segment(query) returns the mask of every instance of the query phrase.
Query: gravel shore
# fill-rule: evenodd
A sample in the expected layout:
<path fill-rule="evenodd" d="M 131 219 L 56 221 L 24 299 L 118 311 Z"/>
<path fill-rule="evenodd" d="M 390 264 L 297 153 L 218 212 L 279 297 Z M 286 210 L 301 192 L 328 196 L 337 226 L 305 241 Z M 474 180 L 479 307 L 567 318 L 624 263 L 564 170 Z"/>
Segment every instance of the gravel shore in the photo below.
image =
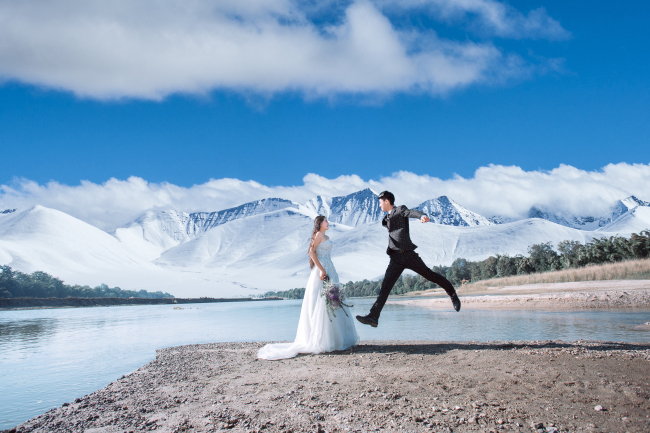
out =
<path fill-rule="evenodd" d="M 265 343 L 229 343 L 183 346 L 159 350 L 155 360 L 104 388 L 23 423 L 11 432 L 206 432 L 228 430 L 240 432 L 425 431 L 459 432 L 474 431 L 563 432 L 567 431 L 620 432 L 650 432 L 650 344 L 578 341 L 571 343 L 556 341 L 503 342 L 435 342 L 371 341 L 347 351 L 276 361 L 257 360 L 256 352 Z"/>
<path fill-rule="evenodd" d="M 650 308 L 650 280 L 609 280 L 607 281 L 594 281 L 559 283 L 546 283 L 494 288 L 473 292 L 461 287 L 458 291 L 464 309 L 571 309 L 616 308 Z M 428 308 L 449 308 L 450 302 L 448 296 L 434 292 L 420 292 L 421 299 L 412 299 L 402 300 L 397 297 L 389 298 L 389 303 L 416 306 Z"/>

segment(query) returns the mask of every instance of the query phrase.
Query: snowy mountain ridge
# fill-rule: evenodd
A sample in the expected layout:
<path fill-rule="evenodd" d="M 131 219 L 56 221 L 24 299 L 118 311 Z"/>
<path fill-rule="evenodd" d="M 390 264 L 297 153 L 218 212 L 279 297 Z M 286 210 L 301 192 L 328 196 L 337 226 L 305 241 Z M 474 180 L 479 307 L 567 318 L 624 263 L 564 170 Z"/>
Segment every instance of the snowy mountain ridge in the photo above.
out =
<path fill-rule="evenodd" d="M 303 286 L 310 271 L 307 265 L 307 250 L 314 216 L 319 213 L 326 214 L 332 222 L 328 233 L 335 245 L 332 256 L 342 281 L 379 278 L 388 264 L 386 230 L 379 222 L 381 217 L 375 192 L 364 190 L 346 196 L 336 197 L 320 196 L 301 204 L 279 198 L 259 200 L 221 211 L 188 213 L 172 210 L 147 212 L 132 223 L 110 234 L 62 212 L 40 206 L 0 214 L 0 264 L 6 264 L 24 272 L 41 270 L 61 278 L 68 283 L 96 285 L 102 283 L 129 289 L 162 290 L 178 296 L 236 296 Z M 633 197 L 619 201 L 627 210 L 609 223 L 595 230 L 580 230 L 543 219 L 533 218 L 497 224 L 463 207 L 447 197 L 443 196 L 421 203 L 418 208 L 429 214 L 436 223 L 421 224 L 414 221 L 411 225 L 411 235 L 427 265 L 448 264 L 460 256 L 469 260 L 482 260 L 493 254 L 526 254 L 529 246 L 537 243 L 575 240 L 583 243 L 599 237 L 629 234 L 650 228 L 650 205 Z"/>
<path fill-rule="evenodd" d="M 619 200 L 611 207 L 608 215 L 598 217 L 590 216 L 584 216 L 564 215 L 547 211 L 534 206 L 530 210 L 528 214 L 528 218 L 538 218 L 547 220 L 557 224 L 582 230 L 598 230 L 612 223 L 626 213 L 638 207 L 650 207 L 650 202 L 643 201 L 634 196 L 629 197 Z"/>
<path fill-rule="evenodd" d="M 598 218 L 590 216 L 565 216 L 544 211 L 534 206 L 528 211 L 528 218 L 538 218 L 553 222 L 557 224 L 582 230 L 595 230 L 603 226 L 609 222 L 609 218 L 604 217 Z"/>

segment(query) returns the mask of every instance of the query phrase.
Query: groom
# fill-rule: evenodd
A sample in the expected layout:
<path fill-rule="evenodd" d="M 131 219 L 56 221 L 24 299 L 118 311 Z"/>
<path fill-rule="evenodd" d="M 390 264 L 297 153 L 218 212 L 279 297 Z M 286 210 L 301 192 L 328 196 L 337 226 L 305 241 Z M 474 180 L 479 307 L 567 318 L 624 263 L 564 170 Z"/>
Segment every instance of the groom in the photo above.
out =
<path fill-rule="evenodd" d="M 367 316 L 356 316 L 357 321 L 377 328 L 380 314 L 394 285 L 404 270 L 409 269 L 414 271 L 428 280 L 440 285 L 451 298 L 454 309 L 459 312 L 461 303 L 452 284 L 446 278 L 430 270 L 414 250 L 418 247 L 410 240 L 408 218 L 419 218 L 422 223 L 429 222 L 429 217 L 424 213 L 414 209 L 409 209 L 405 206 L 394 207 L 395 196 L 391 193 L 385 190 L 378 195 L 381 211 L 387 212 L 382 221 L 382 225 L 388 229 L 389 241 L 387 253 L 390 257 L 390 262 L 385 274 L 379 295 L 370 312 Z"/>

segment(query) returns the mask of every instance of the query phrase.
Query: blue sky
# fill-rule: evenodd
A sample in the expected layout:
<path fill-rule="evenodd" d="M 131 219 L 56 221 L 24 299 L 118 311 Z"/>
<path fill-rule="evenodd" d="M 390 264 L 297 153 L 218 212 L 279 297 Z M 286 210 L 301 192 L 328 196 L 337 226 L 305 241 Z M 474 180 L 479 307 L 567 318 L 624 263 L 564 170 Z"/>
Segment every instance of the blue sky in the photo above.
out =
<path fill-rule="evenodd" d="M 0 31 L 0 38 L 13 42 L 0 48 L 0 180 L 0 184 L 11 185 L 19 177 L 42 185 L 49 181 L 74 186 L 85 180 L 101 185 L 112 177 L 123 181 L 134 175 L 152 183 L 166 182 L 185 188 L 215 179 L 232 178 L 274 186 L 302 185 L 308 172 L 330 179 L 354 174 L 365 180 L 380 179 L 401 171 L 444 179 L 458 175 L 471 179 L 477 169 L 493 164 L 545 172 L 564 164 L 593 173 L 610 163 L 650 164 L 650 35 L 647 31 L 650 5 L 642 1 L 626 7 L 602 1 L 586 3 L 551 1 L 501 3 L 488 0 L 468 0 L 464 9 L 443 0 L 422 1 L 409 9 L 390 2 L 356 2 L 333 2 L 327 7 L 310 10 L 310 3 L 276 2 L 286 9 L 268 12 L 251 0 L 249 9 L 236 11 L 262 28 L 277 15 L 296 20 L 297 37 L 275 47 L 276 33 L 260 31 L 263 50 L 230 62 L 201 63 L 185 53 L 144 43 L 151 38 L 117 40 L 112 51 L 113 38 L 95 44 L 90 33 L 87 44 L 97 57 L 89 60 L 83 38 L 59 39 L 47 45 L 58 28 L 66 29 L 77 12 L 89 20 L 111 19 L 129 29 L 121 11 L 88 6 L 94 2 L 62 2 L 60 14 L 5 3 L 0 6 L 0 21 L 11 16 L 22 24 Z M 322 45 L 334 41 L 336 50 L 347 52 L 345 31 L 356 34 L 342 23 L 358 19 L 372 40 L 363 49 L 394 50 L 397 55 L 362 59 L 371 66 L 355 64 L 355 52 L 345 57 Z M 182 38 L 187 28 L 175 21 L 173 6 L 169 15 L 145 15 L 148 0 L 141 2 L 146 25 L 136 24 L 155 35 L 170 26 Z M 299 51 L 304 27 L 314 28 L 314 45 L 306 48 L 307 54 L 319 48 L 330 57 L 316 59 L 317 68 L 285 54 L 287 49 Z M 398 60 L 394 69 L 383 64 L 393 59 L 412 60 L 414 71 L 403 72 Z M 332 62 L 341 62 L 343 74 L 330 73 L 312 78 Z M 493 10 L 505 12 L 499 23 L 486 19 Z M 416 69 L 426 60 L 436 70 Z M 436 56 L 448 56 L 452 63 L 439 63 Z M 455 79 L 470 69 L 468 80 Z M 437 72 L 447 66 L 453 69 L 446 75 Z M 190 65 L 175 71 L 177 62 Z M 419 52 L 431 57 L 414 60 Z M 297 66 L 277 66 L 295 60 Z M 363 26 L 377 17 L 375 26 Z M 479 56 L 466 52 L 481 49 Z M 230 76 L 219 68 L 234 70 Z"/>

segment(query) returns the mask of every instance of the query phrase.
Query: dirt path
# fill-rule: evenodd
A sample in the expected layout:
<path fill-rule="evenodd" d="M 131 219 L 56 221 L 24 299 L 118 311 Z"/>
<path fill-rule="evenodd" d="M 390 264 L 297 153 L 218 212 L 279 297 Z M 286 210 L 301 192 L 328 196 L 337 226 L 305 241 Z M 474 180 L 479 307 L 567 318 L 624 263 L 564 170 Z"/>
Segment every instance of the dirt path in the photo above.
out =
<path fill-rule="evenodd" d="M 632 344 L 597 342 L 509 342 L 505 343 L 403 342 L 364 342 L 353 350 L 280 361 L 257 360 L 256 353 L 262 343 L 232 343 L 185 346 L 160 350 L 155 360 L 103 389 L 19 425 L 17 432 L 128 432 L 132 431 L 203 432 L 226 430 L 241 432 L 364 431 L 512 431 L 525 432 L 582 431 L 635 432 L 650 431 L 650 344 Z"/>

